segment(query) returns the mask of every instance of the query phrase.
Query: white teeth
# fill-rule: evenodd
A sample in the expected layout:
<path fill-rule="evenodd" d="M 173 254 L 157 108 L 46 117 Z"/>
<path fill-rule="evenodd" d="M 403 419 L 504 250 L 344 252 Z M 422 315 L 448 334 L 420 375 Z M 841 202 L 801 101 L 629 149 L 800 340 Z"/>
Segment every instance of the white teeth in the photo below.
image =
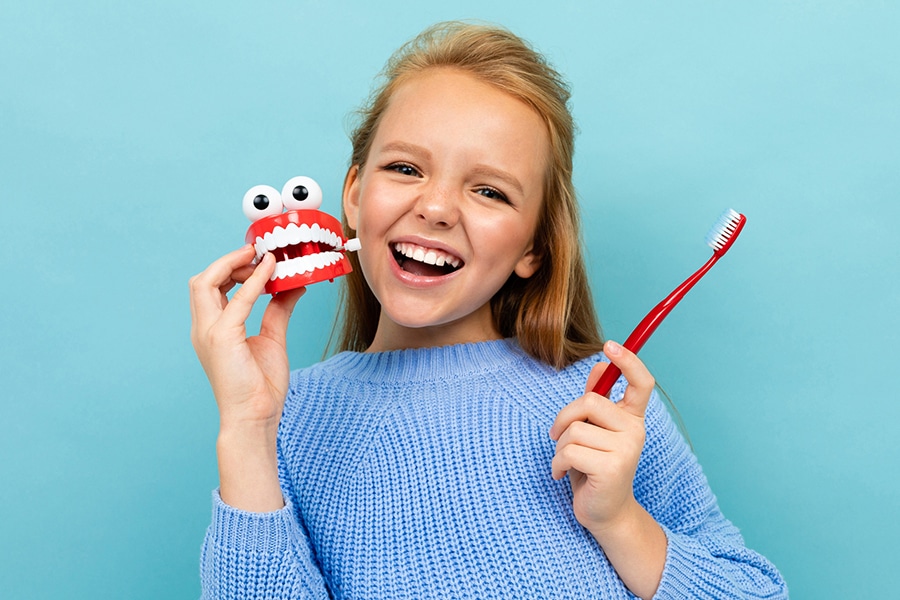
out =
<path fill-rule="evenodd" d="M 285 227 L 278 226 L 263 236 L 257 236 L 255 240 L 256 262 L 260 261 L 265 254 L 283 248 L 309 242 L 322 243 L 337 249 L 341 244 L 341 239 L 339 235 L 316 224 L 311 227 L 305 224 L 298 225 L 290 223 Z M 338 251 L 327 251 L 300 257 L 282 260 L 276 263 L 275 271 L 271 279 L 282 279 L 304 273 L 310 272 L 330 266 L 342 260 L 343 254 Z"/>
<path fill-rule="evenodd" d="M 435 249 L 428 249 L 414 244 L 401 242 L 394 245 L 394 249 L 402 255 L 417 261 L 438 266 L 442 266 L 448 264 L 455 268 L 461 264 L 460 259 L 454 256 Z"/>
<path fill-rule="evenodd" d="M 274 250 L 277 246 L 277 242 L 273 233 L 268 231 L 264 236 L 263 241 L 264 239 L 264 248 L 267 250 Z"/>
<path fill-rule="evenodd" d="M 323 268 L 334 264 L 340 261 L 344 256 L 339 252 L 321 252 L 316 254 L 300 257 L 278 262 L 276 264 L 275 272 L 271 278 L 272 280 L 285 278 Z"/>
<path fill-rule="evenodd" d="M 259 261 L 266 252 L 273 251 L 278 248 L 282 248 L 307 242 L 324 243 L 336 248 L 340 245 L 341 239 L 337 234 L 316 224 L 311 227 L 305 224 L 299 226 L 290 222 L 286 227 L 276 226 L 274 230 L 256 238 L 255 243 L 256 254 Z"/>
<path fill-rule="evenodd" d="M 301 243 L 303 235 L 301 231 L 301 227 L 293 226 L 294 227 L 289 227 L 286 231 L 286 242 L 290 245 L 295 245 Z M 304 224 L 302 227 L 307 227 L 307 231 L 308 227 Z M 308 230 L 306 236 L 308 237 Z"/>

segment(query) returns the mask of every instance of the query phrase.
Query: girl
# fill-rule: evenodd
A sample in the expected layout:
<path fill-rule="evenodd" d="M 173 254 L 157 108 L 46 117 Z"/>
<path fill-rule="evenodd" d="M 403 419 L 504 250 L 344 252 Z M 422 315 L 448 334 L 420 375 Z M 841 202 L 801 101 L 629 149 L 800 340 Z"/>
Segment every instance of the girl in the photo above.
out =
<path fill-rule="evenodd" d="M 287 324 L 302 290 L 279 293 L 268 303 L 258 336 L 247 337 L 244 323 L 275 267 L 270 255 L 254 267 L 250 246 L 224 256 L 191 280 L 192 339 L 221 410 L 218 452 L 220 483 L 201 558 L 204 598 L 458 598 L 462 597 L 583 598 L 785 597 L 787 589 L 774 566 L 745 547 L 738 531 L 721 515 L 701 470 L 654 391 L 654 379 L 636 356 L 611 341 L 602 344 L 579 248 L 578 219 L 572 182 L 573 124 L 567 108 L 568 90 L 556 72 L 522 40 L 500 28 L 453 23 L 433 27 L 399 50 L 386 66 L 384 82 L 361 113 L 343 193 L 344 224 L 363 244 L 345 281 L 340 353 L 318 365 L 290 373 L 285 349 Z M 624 374 L 608 399 L 588 392 L 609 360 Z M 225 293 L 243 283 L 229 302 Z"/>

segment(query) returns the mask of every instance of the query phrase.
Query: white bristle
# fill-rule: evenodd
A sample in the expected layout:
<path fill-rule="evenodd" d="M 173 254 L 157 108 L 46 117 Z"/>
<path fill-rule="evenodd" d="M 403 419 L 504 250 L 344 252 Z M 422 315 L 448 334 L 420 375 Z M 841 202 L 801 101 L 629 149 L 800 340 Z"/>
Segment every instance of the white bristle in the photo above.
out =
<path fill-rule="evenodd" d="M 719 218 L 706 235 L 706 243 L 715 250 L 721 250 L 725 245 L 734 234 L 740 219 L 740 214 L 731 209 L 727 209 Z"/>

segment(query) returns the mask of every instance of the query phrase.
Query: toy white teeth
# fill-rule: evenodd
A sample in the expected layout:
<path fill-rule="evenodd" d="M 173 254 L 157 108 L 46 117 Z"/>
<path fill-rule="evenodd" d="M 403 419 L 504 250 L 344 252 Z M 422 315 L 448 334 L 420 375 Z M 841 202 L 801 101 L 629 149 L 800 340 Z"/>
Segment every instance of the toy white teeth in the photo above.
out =
<path fill-rule="evenodd" d="M 288 259 L 276 263 L 276 269 L 271 279 L 283 279 L 306 273 L 311 273 L 318 269 L 322 269 L 335 264 L 342 260 L 343 256 L 340 252 L 322 252 L 312 255 Z"/>
<path fill-rule="evenodd" d="M 285 227 L 277 226 L 270 232 L 265 233 L 264 236 L 257 236 L 255 242 L 256 255 L 258 260 L 267 252 L 303 243 L 322 243 L 336 249 L 341 247 L 341 237 L 329 230 L 321 227 L 317 223 L 310 226 L 304 223 L 299 225 L 290 222 Z"/>

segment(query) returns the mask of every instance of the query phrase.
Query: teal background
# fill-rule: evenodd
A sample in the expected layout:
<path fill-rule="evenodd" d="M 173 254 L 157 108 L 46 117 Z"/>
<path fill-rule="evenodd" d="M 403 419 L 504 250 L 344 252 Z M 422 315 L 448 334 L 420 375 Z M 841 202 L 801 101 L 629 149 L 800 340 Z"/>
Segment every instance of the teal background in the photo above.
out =
<path fill-rule="evenodd" d="M 0 266 L 0 596 L 7 598 L 191 598 L 199 596 L 198 555 L 216 482 L 217 409 L 189 342 L 188 277 L 243 241 L 242 194 L 257 182 L 279 186 L 295 173 L 314 176 L 326 191 L 324 209 L 335 214 L 349 152 L 347 116 L 366 97 L 373 77 L 392 50 L 432 21 L 472 17 L 505 24 L 543 50 L 574 85 L 573 108 L 580 127 L 576 169 L 593 285 L 607 335 L 622 340 L 648 309 L 710 256 L 703 235 L 726 207 L 744 212 L 750 221 L 736 246 L 666 321 L 641 354 L 674 401 L 726 515 L 742 529 L 748 543 L 778 564 L 796 598 L 895 597 L 900 554 L 897 367 L 900 296 L 900 202 L 900 8 L 894 2 L 543 2 L 464 0 L 437 3 L 288 1 L 123 3 L 110 1 L 5 0 L 0 8 L 0 205 L 4 236 Z M 290 335 L 292 363 L 300 367 L 321 358 L 338 287 L 314 285 L 293 318 Z"/>

